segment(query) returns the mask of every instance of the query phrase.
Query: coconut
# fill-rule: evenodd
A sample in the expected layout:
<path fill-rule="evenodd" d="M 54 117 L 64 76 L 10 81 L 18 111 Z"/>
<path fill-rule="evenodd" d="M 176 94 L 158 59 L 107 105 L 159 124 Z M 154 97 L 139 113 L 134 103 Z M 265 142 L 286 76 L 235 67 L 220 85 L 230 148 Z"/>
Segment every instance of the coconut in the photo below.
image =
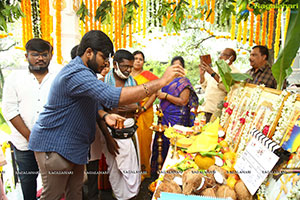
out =
<path fill-rule="evenodd" d="M 160 193 L 162 192 L 177 193 L 181 193 L 182 191 L 179 185 L 175 183 L 175 182 L 171 180 L 171 181 L 166 180 L 166 181 L 161 182 L 159 186 L 158 186 L 154 196 L 158 199 L 160 197 Z"/>
<path fill-rule="evenodd" d="M 232 200 L 236 200 L 237 198 L 236 196 L 236 192 L 228 186 L 227 185 L 223 185 L 219 187 L 216 193 L 216 196 L 219 198 L 228 198 L 228 197 L 232 199 Z"/>
<path fill-rule="evenodd" d="M 239 180 L 235 185 L 234 189 L 236 193 L 239 200 L 252 200 L 252 196 L 245 185 L 242 180 Z"/>
<path fill-rule="evenodd" d="M 216 197 L 216 196 L 215 192 L 213 188 L 207 188 L 201 192 L 200 195 L 205 196 L 212 197 Z"/>

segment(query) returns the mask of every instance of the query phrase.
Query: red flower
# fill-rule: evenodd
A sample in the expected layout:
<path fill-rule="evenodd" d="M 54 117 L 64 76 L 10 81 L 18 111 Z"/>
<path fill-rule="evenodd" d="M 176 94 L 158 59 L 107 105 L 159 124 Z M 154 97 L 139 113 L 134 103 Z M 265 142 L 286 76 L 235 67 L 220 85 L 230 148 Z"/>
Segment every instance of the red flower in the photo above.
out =
<path fill-rule="evenodd" d="M 239 119 L 241 124 L 245 124 L 245 118 L 241 118 Z"/>
<path fill-rule="evenodd" d="M 229 103 L 228 102 L 224 102 L 223 106 L 226 108 L 228 107 Z"/>
<path fill-rule="evenodd" d="M 231 108 L 227 108 L 225 112 L 227 112 L 230 116 L 232 113 L 232 109 Z"/>
<path fill-rule="evenodd" d="M 247 111 L 246 114 L 246 116 L 249 116 L 249 111 Z"/>
<path fill-rule="evenodd" d="M 267 136 L 267 135 L 269 131 L 270 126 L 268 125 L 266 125 L 263 130 L 262 133 Z"/>

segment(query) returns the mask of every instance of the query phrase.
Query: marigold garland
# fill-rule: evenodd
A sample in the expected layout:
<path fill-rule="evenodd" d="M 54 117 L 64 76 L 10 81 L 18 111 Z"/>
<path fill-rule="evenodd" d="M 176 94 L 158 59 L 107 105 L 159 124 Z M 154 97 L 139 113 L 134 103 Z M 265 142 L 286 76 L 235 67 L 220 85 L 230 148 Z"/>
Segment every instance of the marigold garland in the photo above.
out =
<path fill-rule="evenodd" d="M 98 4 L 98 0 L 94 0 L 93 3 L 94 3 L 93 6 L 93 13 L 94 15 L 92 16 L 96 16 L 97 5 L 99 5 L 101 4 Z M 94 22 L 93 26 L 94 24 L 94 28 L 92 29 L 97 30 L 97 21 L 94 20 L 94 18 L 93 18 Z M 100 21 L 98 19 L 98 21 L 100 25 Z M 101 27 L 99 27 L 99 30 L 101 30 Z"/>
<path fill-rule="evenodd" d="M 252 11 L 250 14 L 250 23 L 249 38 L 249 46 L 253 46 L 253 41 L 254 27 L 254 15 Z"/>
<path fill-rule="evenodd" d="M 211 9 L 212 11 L 210 17 L 210 23 L 213 24 L 214 23 L 215 15 L 215 0 L 211 0 Z"/>
<path fill-rule="evenodd" d="M 279 52 L 279 46 L 280 48 L 279 44 L 281 32 L 281 21 L 282 9 L 279 9 L 278 12 L 276 22 L 275 38 L 274 51 L 274 57 L 276 60 Z"/>
<path fill-rule="evenodd" d="M 248 26 L 248 20 L 244 20 L 244 24 L 243 35 L 243 39 L 242 44 L 246 44 L 247 40 Z"/>
<path fill-rule="evenodd" d="M 142 32 L 141 31 L 141 6 L 142 8 L 141 4 L 141 0 L 138 0 L 139 7 L 138 8 L 138 33 Z"/>
<path fill-rule="evenodd" d="M 122 23 L 122 7 L 121 0 L 118 0 L 118 21 L 119 19 L 118 25 L 119 23 L 118 29 L 119 29 L 118 33 L 119 33 L 118 37 L 119 41 L 118 39 L 118 45 L 120 49 L 122 46 L 122 31 L 121 27 Z"/>
<path fill-rule="evenodd" d="M 27 39 L 26 34 L 26 27 L 27 29 L 26 22 L 27 24 L 26 16 L 22 18 L 22 41 L 23 47 L 25 47 Z M 21 8 L 22 12 L 26 15 L 26 5 L 25 0 L 22 0 L 21 3 Z"/>
<path fill-rule="evenodd" d="M 146 0 L 143 0 L 143 38 L 145 38 L 146 34 Z"/>
<path fill-rule="evenodd" d="M 88 32 L 89 31 L 88 22 L 88 16 L 85 16 L 85 32 Z M 88 6 L 88 0 L 85 0 L 85 4 L 87 8 Z"/>
<path fill-rule="evenodd" d="M 134 25 L 130 24 L 129 25 L 129 47 L 132 47 L 132 26 Z"/>
<path fill-rule="evenodd" d="M 268 13 L 266 10 L 263 14 L 262 21 L 262 34 L 261 45 L 266 45 L 266 35 L 267 33 L 266 34 L 267 25 L 267 21 Z"/>
<path fill-rule="evenodd" d="M 123 28 L 123 48 L 126 48 L 126 44 L 127 40 L 126 42 L 127 36 L 127 26 L 126 24 Z M 126 7 L 125 9 L 126 1 L 127 0 L 123 0 L 124 9 L 123 13 L 126 13 Z"/>
<path fill-rule="evenodd" d="M 195 8 L 198 8 L 198 0 L 195 0 Z"/>
<path fill-rule="evenodd" d="M 242 23 L 241 21 L 238 25 L 237 41 L 240 42 L 241 42 L 242 30 Z"/>
<path fill-rule="evenodd" d="M 284 31 L 284 39 L 286 39 L 286 35 L 288 28 L 290 16 L 291 9 L 289 8 L 287 8 L 286 13 L 286 17 Z"/>
<path fill-rule="evenodd" d="M 55 7 L 56 9 L 56 46 L 57 58 L 57 62 L 58 64 L 62 64 L 63 60 L 62 58 L 61 43 L 61 2 L 57 2 Z"/>
<path fill-rule="evenodd" d="M 270 50 L 272 47 L 273 38 L 274 26 L 274 8 L 270 8 L 272 9 L 269 12 L 269 18 L 268 22 L 269 20 L 268 33 L 268 41 L 267 46 Z"/>
<path fill-rule="evenodd" d="M 231 15 L 231 31 L 230 29 L 231 38 L 230 36 L 231 40 L 234 40 L 235 39 L 235 35 L 236 23 L 236 16 L 232 14 Z M 236 10 L 236 3 L 233 3 L 234 7 L 234 10 Z"/>
<path fill-rule="evenodd" d="M 205 2 L 205 0 L 200 0 L 200 5 L 203 6 L 204 6 Z M 204 9 L 201 10 L 202 15 L 201 20 L 204 20 Z M 207 11 L 208 13 L 208 10 Z"/>
<path fill-rule="evenodd" d="M 90 26 L 89 30 L 92 30 L 93 28 L 93 1 L 91 0 L 89 0 L 89 22 Z"/>
<path fill-rule="evenodd" d="M 118 10 L 117 1 L 115 1 L 114 4 L 114 16 L 115 24 L 114 28 L 115 36 L 115 50 L 118 50 L 118 28 L 117 29 L 118 25 L 118 17 L 117 13 L 118 15 Z"/>
<path fill-rule="evenodd" d="M 255 33 L 256 31 L 255 36 L 255 42 L 258 46 L 259 43 L 260 35 L 260 19 L 261 15 L 257 15 L 256 18 L 256 29 Z"/>

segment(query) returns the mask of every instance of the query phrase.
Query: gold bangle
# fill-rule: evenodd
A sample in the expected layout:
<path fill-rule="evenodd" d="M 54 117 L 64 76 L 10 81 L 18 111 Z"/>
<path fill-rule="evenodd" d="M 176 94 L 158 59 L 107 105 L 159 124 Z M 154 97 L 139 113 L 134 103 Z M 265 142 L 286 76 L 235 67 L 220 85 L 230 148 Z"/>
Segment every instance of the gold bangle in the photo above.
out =
<path fill-rule="evenodd" d="M 149 91 L 146 85 L 147 84 L 142 84 L 143 86 L 147 97 L 151 96 L 150 95 Z"/>

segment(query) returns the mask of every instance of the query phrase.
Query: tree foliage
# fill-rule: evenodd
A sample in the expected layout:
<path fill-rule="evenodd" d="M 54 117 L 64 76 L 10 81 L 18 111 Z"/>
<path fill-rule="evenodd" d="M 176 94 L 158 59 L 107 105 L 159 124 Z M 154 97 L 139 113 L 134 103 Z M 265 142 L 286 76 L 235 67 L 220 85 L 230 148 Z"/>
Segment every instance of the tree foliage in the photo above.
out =
<path fill-rule="evenodd" d="M 24 15 L 20 8 L 20 4 L 21 0 L 12 0 L 14 1 L 7 0 L 3 0 L 1 1 L 0 2 L 0 31 L 4 31 L 7 32 L 7 23 L 11 23 L 17 20 L 21 17 L 24 17 Z"/>

